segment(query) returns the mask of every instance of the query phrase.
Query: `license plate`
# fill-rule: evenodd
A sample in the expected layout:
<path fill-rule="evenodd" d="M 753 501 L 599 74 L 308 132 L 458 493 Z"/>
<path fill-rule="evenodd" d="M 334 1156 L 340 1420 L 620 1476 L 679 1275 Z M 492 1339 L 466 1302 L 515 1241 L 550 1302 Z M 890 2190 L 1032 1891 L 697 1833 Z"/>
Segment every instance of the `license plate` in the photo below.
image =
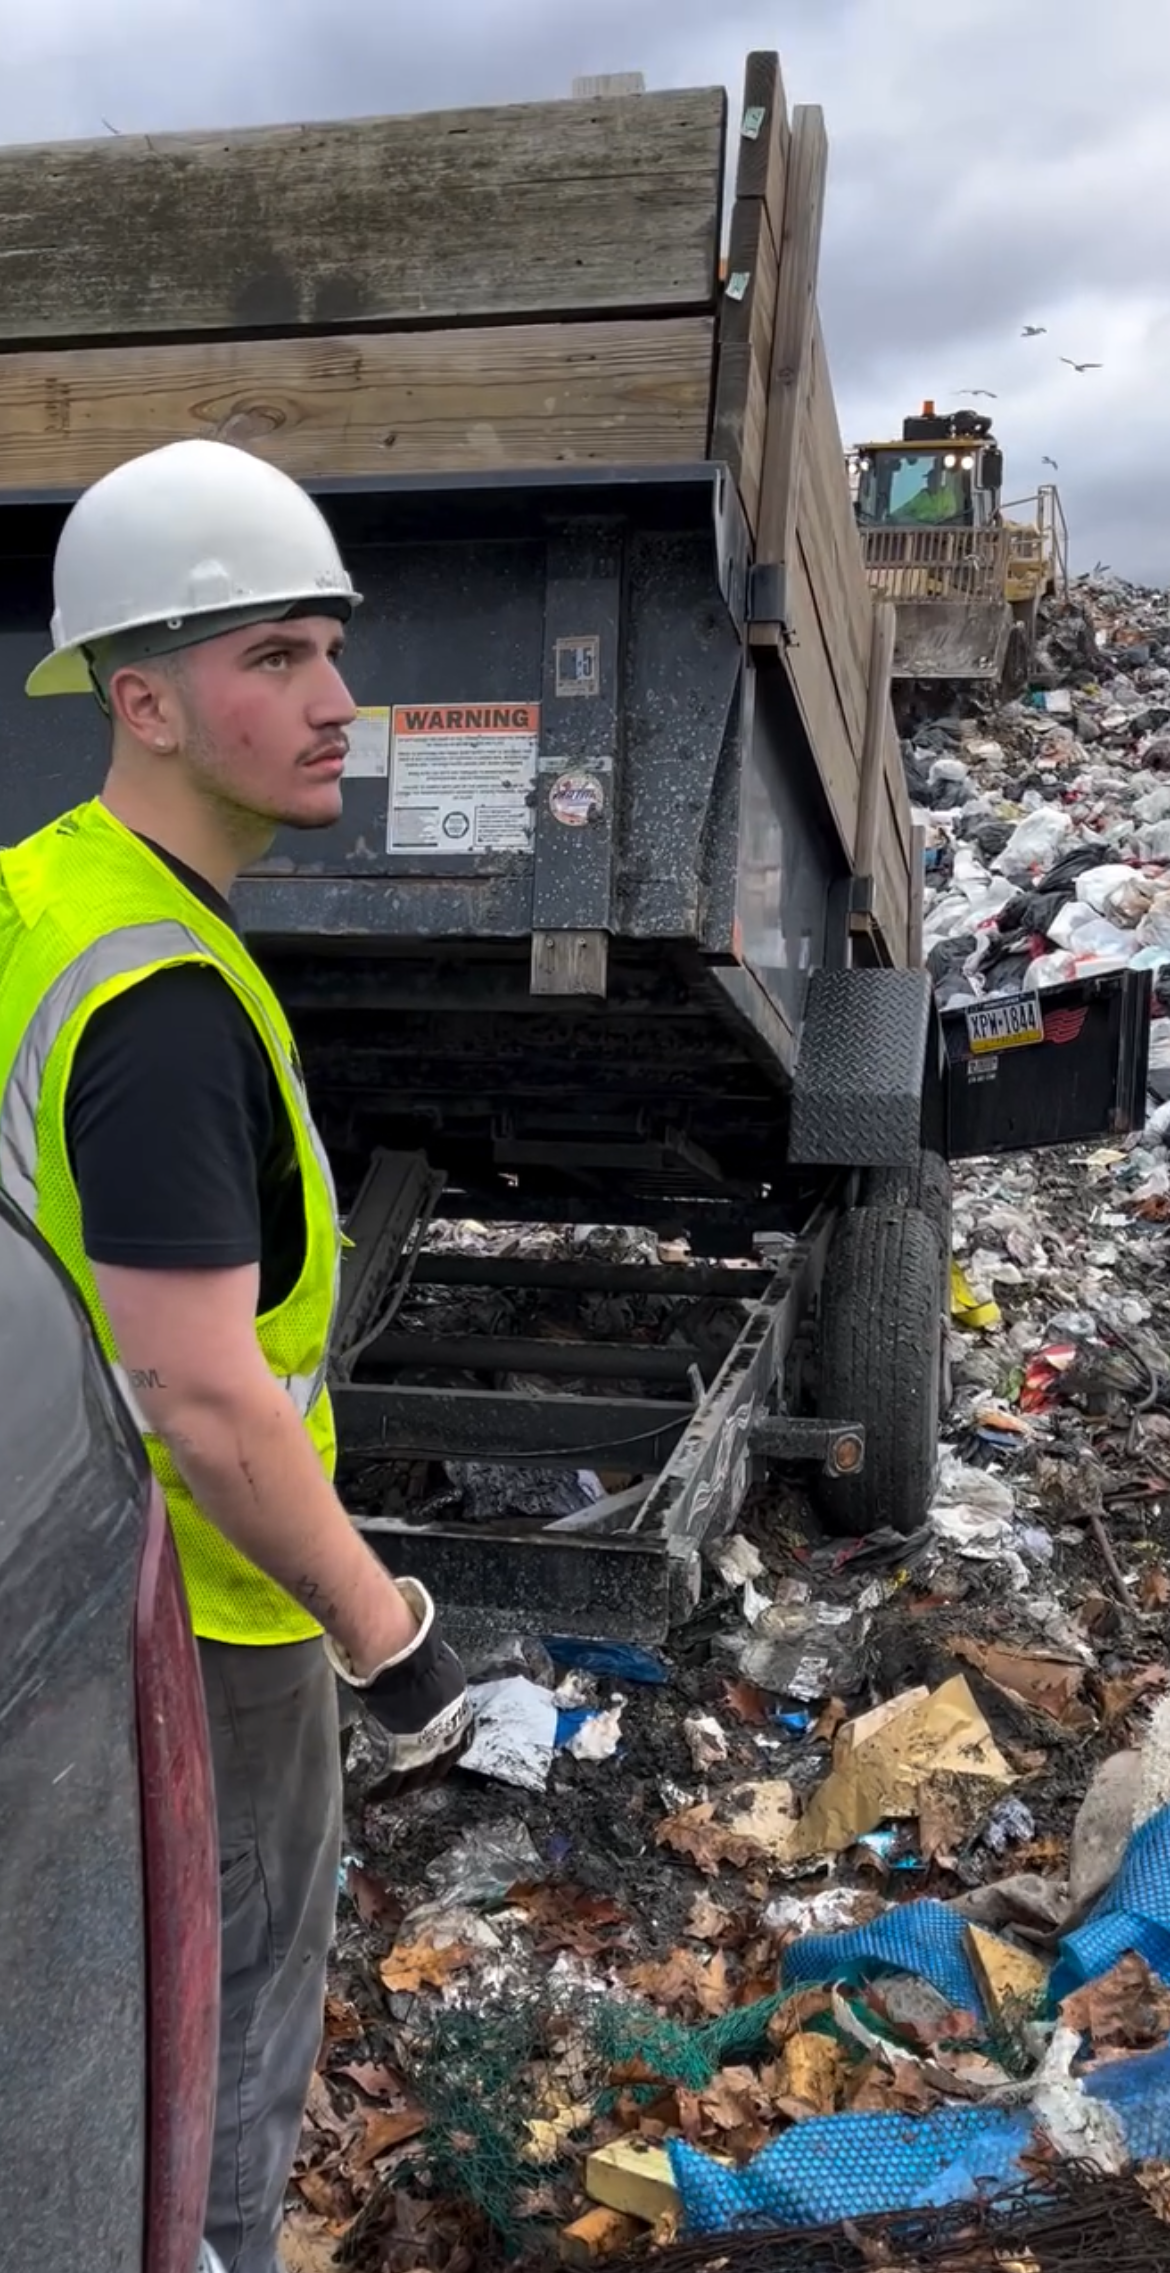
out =
<path fill-rule="evenodd" d="M 969 1010 L 966 1015 L 969 1047 L 972 1055 L 989 1055 L 1009 1048 L 1041 1044 L 1045 1040 L 1039 997 L 1034 993 Z"/>

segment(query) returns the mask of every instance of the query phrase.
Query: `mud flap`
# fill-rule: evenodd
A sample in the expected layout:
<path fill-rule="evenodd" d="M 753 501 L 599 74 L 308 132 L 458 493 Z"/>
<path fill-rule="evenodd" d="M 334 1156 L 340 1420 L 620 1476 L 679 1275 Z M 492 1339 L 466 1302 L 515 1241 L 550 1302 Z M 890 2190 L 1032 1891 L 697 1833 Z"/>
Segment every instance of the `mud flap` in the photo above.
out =
<path fill-rule="evenodd" d="M 923 1142 L 923 1101 L 937 1072 L 941 1044 L 930 979 L 925 970 L 856 969 L 814 972 L 809 984 L 794 1083 L 788 1158 L 791 1166 L 899 1167 L 917 1163 Z"/>
<path fill-rule="evenodd" d="M 1037 993 L 947 1010 L 942 1020 L 946 1057 L 945 1106 L 947 1156 L 952 1159 L 1035 1149 L 1104 1137 L 1120 1137 L 1145 1125 L 1151 984 L 1149 971 L 1125 971 L 1083 979 Z"/>

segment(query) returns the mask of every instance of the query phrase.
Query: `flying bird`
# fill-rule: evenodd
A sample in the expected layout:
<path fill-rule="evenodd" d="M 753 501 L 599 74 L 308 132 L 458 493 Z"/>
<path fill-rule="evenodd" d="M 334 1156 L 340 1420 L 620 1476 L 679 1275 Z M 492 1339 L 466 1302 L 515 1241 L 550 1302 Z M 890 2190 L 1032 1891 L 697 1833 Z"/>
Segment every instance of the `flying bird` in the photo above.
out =
<path fill-rule="evenodd" d="M 1057 461 L 1046 455 L 1042 457 L 1042 463 L 1046 466 L 1051 467 L 1053 471 L 1059 471 L 1059 467 Z"/>
<path fill-rule="evenodd" d="M 1022 330 L 1021 337 L 1032 338 L 1039 336 L 1045 336 L 1047 332 L 1047 327 L 1033 324 L 1026 324 Z"/>
<path fill-rule="evenodd" d="M 997 394 L 990 390 L 963 387 L 954 389 L 956 394 L 961 394 L 972 398 L 999 399 Z"/>
<path fill-rule="evenodd" d="M 1062 363 L 1076 372 L 1082 374 L 1089 371 L 1104 368 L 1100 362 L 1078 362 L 1063 356 L 1060 359 Z"/>

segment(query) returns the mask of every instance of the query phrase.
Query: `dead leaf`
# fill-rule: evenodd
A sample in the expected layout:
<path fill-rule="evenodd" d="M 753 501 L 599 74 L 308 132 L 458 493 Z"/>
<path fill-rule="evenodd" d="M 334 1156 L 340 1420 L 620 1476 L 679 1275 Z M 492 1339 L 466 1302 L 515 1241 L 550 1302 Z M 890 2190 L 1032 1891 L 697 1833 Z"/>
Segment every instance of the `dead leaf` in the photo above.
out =
<path fill-rule="evenodd" d="M 334 2221 L 343 2220 L 347 2213 L 348 2205 L 337 2180 L 322 2168 L 315 2167 L 296 2172 L 293 2182 L 304 2199 L 319 2215 Z"/>
<path fill-rule="evenodd" d="M 327 2040 L 334 2043 L 359 2041 L 364 2035 L 364 2027 L 355 2007 L 349 2002 L 329 1993 L 326 1998 L 324 2017 L 324 2033 Z"/>
<path fill-rule="evenodd" d="M 772 1709 L 772 1702 L 764 1692 L 745 1680 L 723 1682 L 722 1687 L 722 1701 L 724 1709 L 743 1725 L 758 1726 L 767 1723 Z"/>
<path fill-rule="evenodd" d="M 294 2216 L 285 2220 L 280 2239 L 280 2259 L 286 2273 L 334 2273 L 337 2263 L 336 2255 L 337 2237 L 327 2225 Z"/>
<path fill-rule="evenodd" d="M 508 1905 L 523 1908 L 537 1931 L 537 1947 L 543 1954 L 568 1950 L 586 1958 L 597 1957 L 618 1946 L 630 1928 L 629 1914 L 610 1898 L 576 1888 L 543 1884 L 512 1889 Z"/>
<path fill-rule="evenodd" d="M 355 1862 L 350 1862 L 347 1872 L 347 1890 L 364 1925 L 384 1927 L 390 1933 L 396 1932 L 404 1915 L 404 1905 L 397 1895 L 378 1877 Z"/>
<path fill-rule="evenodd" d="M 723 1862 L 740 1869 L 784 1860 L 797 1827 L 795 1798 L 791 1785 L 781 1779 L 768 1779 L 736 1786 L 716 1803 L 702 1802 L 685 1809 L 659 1826 L 656 1841 L 690 1857 L 704 1874 L 715 1876 Z"/>
<path fill-rule="evenodd" d="M 305 2108 L 305 2120 L 315 2129 L 339 2137 L 344 2135 L 349 2128 L 349 2120 L 337 2111 L 325 2077 L 319 2072 L 315 2072 L 311 2080 Z"/>
<path fill-rule="evenodd" d="M 629 1987 L 658 2005 L 683 2012 L 689 2016 L 720 2017 L 727 2011 L 731 2001 L 726 1958 L 720 1949 L 706 1962 L 693 1951 L 675 1950 L 664 1961 L 644 1963 L 631 1969 L 626 1978 Z"/>
<path fill-rule="evenodd" d="M 1096 1684 L 1100 1698 L 1102 1714 L 1107 1727 L 1112 1727 L 1125 1720 L 1141 1697 L 1152 1690 L 1164 1688 L 1170 1680 L 1170 1669 L 1160 1665 L 1151 1665 L 1111 1679 L 1103 1678 Z"/>
<path fill-rule="evenodd" d="M 688 1937 L 705 1942 L 719 1942 L 734 1919 L 735 1914 L 704 1892 L 700 1892 L 694 1898 L 684 1931 Z"/>
<path fill-rule="evenodd" d="M 1136 2168 L 1134 2175 L 1151 2208 L 1162 2223 L 1170 2225 L 1170 2164 L 1163 2162 L 1154 2162 Z"/>
<path fill-rule="evenodd" d="M 1139 1599 L 1142 1609 L 1149 1611 L 1170 1606 L 1170 1576 L 1160 1566 L 1149 1566 L 1142 1575 L 1139 1590 Z"/>
<path fill-rule="evenodd" d="M 1128 1953 L 1110 1972 L 1067 1997 L 1061 2007 L 1061 2019 L 1071 2028 L 1089 2037 L 1095 2051 L 1140 2048 L 1163 2042 L 1170 2032 L 1170 1988 L 1158 1979 L 1136 1953 Z"/>
<path fill-rule="evenodd" d="M 780 2059 L 773 2067 L 779 2086 L 779 2096 L 798 2102 L 813 2114 L 830 2115 L 835 2111 L 842 2086 L 844 2064 L 840 2047 L 834 2039 L 818 2033 L 808 2032 L 794 2035 L 785 2046 Z"/>
<path fill-rule="evenodd" d="M 802 2032 L 814 2020 L 832 2013 L 832 1992 L 823 1988 L 811 1988 L 786 1997 L 769 2021 L 767 2031 L 769 2042 L 781 2052 L 793 2036 Z"/>
<path fill-rule="evenodd" d="M 426 2127 L 427 2119 L 425 2109 L 410 2104 L 397 2110 L 377 2110 L 370 2115 L 361 2141 L 350 2158 L 355 2170 L 367 2167 L 385 2153 L 419 2136 Z"/>
<path fill-rule="evenodd" d="M 393 1993 L 416 1993 L 423 1988 L 442 1989 L 454 1973 L 466 1969 L 474 1960 L 476 1952 L 466 1945 L 454 1943 L 439 1949 L 423 1944 L 400 1944 L 379 1964 L 379 1973 L 384 1986 Z"/>
<path fill-rule="evenodd" d="M 1094 1727 L 1094 1714 L 1080 1699 L 1087 1669 L 1080 1661 L 1057 1652 L 1044 1650 L 1017 1651 L 959 1635 L 948 1644 L 952 1655 L 971 1665 L 1010 1699 L 1077 1734 Z"/>
<path fill-rule="evenodd" d="M 588 2129 L 593 2117 L 593 2101 L 584 2101 L 578 2104 L 562 2107 L 553 2117 L 529 2119 L 525 2124 L 527 2139 L 520 2151 L 524 2160 L 543 2167 L 561 2159 L 565 2146 L 573 2134 Z"/>
<path fill-rule="evenodd" d="M 705 2119 L 718 2130 L 733 2131 L 754 2120 L 758 2115 L 759 2087 L 754 2071 L 748 2066 L 722 2068 L 699 2096 Z"/>
<path fill-rule="evenodd" d="M 348 2079 L 357 2085 L 362 2092 L 373 2099 L 387 2099 L 402 2094 L 405 2088 L 403 2078 L 397 2071 L 371 2063 L 354 2063 L 339 2067 L 332 2072 L 337 2075 Z"/>

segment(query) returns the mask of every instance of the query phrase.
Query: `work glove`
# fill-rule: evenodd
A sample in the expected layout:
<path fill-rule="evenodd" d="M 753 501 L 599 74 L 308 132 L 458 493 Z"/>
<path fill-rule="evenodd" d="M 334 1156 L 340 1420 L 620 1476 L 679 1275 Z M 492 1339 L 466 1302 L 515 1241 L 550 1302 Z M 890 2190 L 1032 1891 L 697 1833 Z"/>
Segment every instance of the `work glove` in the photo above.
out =
<path fill-rule="evenodd" d="M 433 1599 L 418 1580 L 402 1577 L 397 1586 L 418 1621 L 418 1630 L 406 1647 L 362 1679 L 355 1672 L 351 1660 L 336 1642 L 326 1637 L 326 1653 L 335 1672 L 365 1708 L 365 1739 L 373 1773 L 369 1788 L 370 1796 L 396 1796 L 441 1782 L 469 1746 L 474 1731 L 474 1716 L 460 1660 L 438 1633 Z"/>

